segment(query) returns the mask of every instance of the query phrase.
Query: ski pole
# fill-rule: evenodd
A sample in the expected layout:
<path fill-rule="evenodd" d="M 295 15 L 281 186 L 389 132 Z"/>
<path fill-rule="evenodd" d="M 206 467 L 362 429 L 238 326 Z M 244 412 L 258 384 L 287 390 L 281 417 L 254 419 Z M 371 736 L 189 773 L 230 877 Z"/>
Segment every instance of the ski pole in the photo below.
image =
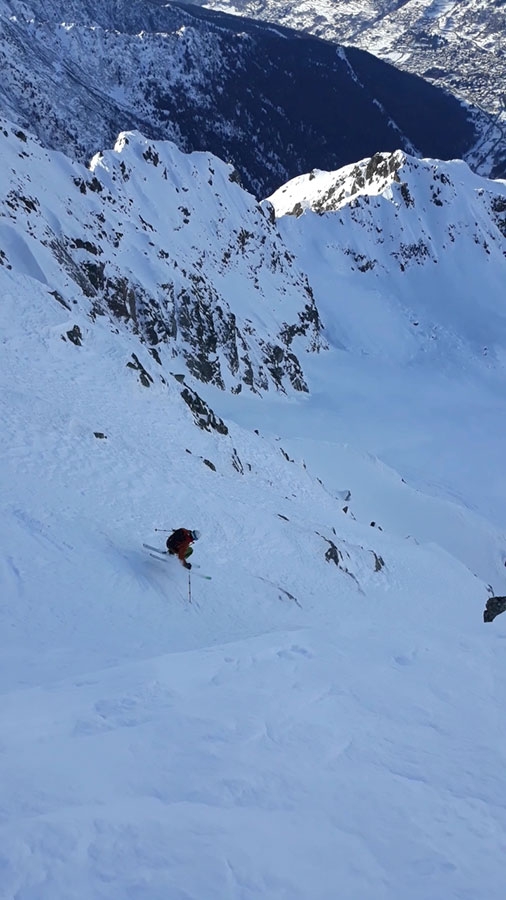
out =
<path fill-rule="evenodd" d="M 188 595 L 189 603 L 193 602 L 192 601 L 191 590 L 191 575 L 189 571 L 188 578 Z"/>
<path fill-rule="evenodd" d="M 166 529 L 154 528 L 154 531 L 157 532 L 167 533 L 171 533 L 174 529 L 170 529 L 168 530 Z"/>

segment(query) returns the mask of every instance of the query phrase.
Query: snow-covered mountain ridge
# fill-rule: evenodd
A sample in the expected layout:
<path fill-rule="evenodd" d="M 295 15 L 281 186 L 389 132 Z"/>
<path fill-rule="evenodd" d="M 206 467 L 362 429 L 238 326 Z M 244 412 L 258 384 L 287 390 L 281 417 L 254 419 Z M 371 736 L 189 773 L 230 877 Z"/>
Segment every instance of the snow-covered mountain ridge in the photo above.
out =
<path fill-rule="evenodd" d="M 464 164 L 417 160 L 400 152 L 379 155 L 333 173 L 315 171 L 290 182 L 271 197 L 284 237 L 280 236 L 270 203 L 260 205 L 237 184 L 233 169 L 208 154 L 183 155 L 172 144 L 151 142 L 133 133 L 122 135 L 114 150 L 97 155 L 88 170 L 44 149 L 27 134 L 6 124 L 2 131 L 4 219 L 2 230 L 2 262 L 16 271 L 33 274 L 48 286 L 48 296 L 70 309 L 77 303 L 90 319 L 105 314 L 140 335 L 155 368 L 167 374 L 177 357 L 192 377 L 236 393 L 244 387 L 259 391 L 273 388 L 307 390 L 303 357 L 328 346 L 311 285 L 324 271 L 284 227 L 283 217 L 313 210 L 327 218 L 326 230 L 332 232 L 332 266 L 388 279 L 390 292 L 406 297 L 414 291 L 418 271 L 438 267 L 436 290 L 448 300 L 417 333 L 429 338 L 454 308 L 450 330 L 479 352 L 501 360 L 504 332 L 501 296 L 504 273 L 506 222 L 506 190 L 504 184 L 475 177 Z M 466 303 L 477 302 L 468 288 L 473 270 L 488 282 L 488 314 L 478 328 L 465 330 L 466 317 L 458 317 Z M 339 347 L 344 339 L 326 298 L 320 298 L 326 311 L 323 321 Z M 457 305 L 447 303 L 453 293 Z"/>
<path fill-rule="evenodd" d="M 378 153 L 374 157 L 343 168 L 337 172 L 314 171 L 300 176 L 282 187 L 275 194 L 277 215 L 285 215 L 289 210 L 279 207 L 280 201 L 292 192 L 301 194 L 309 207 L 320 214 L 339 208 L 360 195 L 375 196 L 381 194 L 388 196 L 397 204 L 409 209 L 416 205 L 409 193 L 409 182 L 420 181 L 418 188 L 420 192 L 425 190 L 434 205 L 439 207 L 449 204 L 457 199 L 458 185 L 468 183 L 474 186 L 473 196 L 481 199 L 485 194 L 489 201 L 488 209 L 504 237 L 505 227 L 500 202 L 491 198 L 504 195 L 505 182 L 499 180 L 491 181 L 473 177 L 466 166 L 458 161 L 448 163 L 431 160 L 418 160 L 408 156 L 400 150 L 392 154 Z"/>
<path fill-rule="evenodd" d="M 402 148 L 411 153 L 440 158 L 469 158 L 482 134 L 481 113 L 444 92 L 353 47 L 347 50 L 315 38 L 182 4 L 89 0 L 85 3 L 34 0 L 28 4 L 9 3 L 0 8 L 0 60 L 3 76 L 0 85 L 0 112 L 37 136 L 45 146 L 63 151 L 82 162 L 114 142 L 119 132 L 137 129 L 151 139 L 170 139 L 183 151 L 209 151 L 235 165 L 246 187 L 261 199 L 290 178 L 315 167 L 333 169 L 380 151 Z M 480 170 L 487 175 L 491 168 L 486 160 Z"/>
<path fill-rule="evenodd" d="M 4 270 L 37 278 L 45 287 L 49 303 L 82 313 L 86 327 L 70 321 L 64 339 L 82 342 L 94 318 L 105 314 L 112 328 L 126 329 L 141 337 L 143 352 L 128 361 L 146 385 L 157 379 L 186 378 L 180 389 L 202 426 L 224 428 L 223 418 L 234 414 L 222 394 L 226 392 L 307 391 L 311 353 L 333 347 L 328 365 L 337 369 L 366 355 L 372 366 L 390 359 L 402 368 L 404 385 L 410 385 L 404 367 L 425 373 L 421 394 L 429 408 L 436 387 L 432 383 L 433 371 L 476 368 L 501 381 L 505 356 L 505 185 L 475 176 L 464 164 L 413 159 L 401 152 L 382 154 L 331 174 L 317 171 L 293 180 L 261 206 L 236 183 L 234 171 L 206 153 L 185 157 L 173 145 L 150 142 L 136 134 L 123 135 L 115 150 L 97 156 L 89 170 L 43 149 L 25 133 L 7 124 L 0 136 L 7 165 L 3 172 L 5 211 L 1 249 Z M 476 447 L 465 464 L 474 474 L 467 487 L 458 482 L 445 464 L 439 479 L 451 496 L 473 495 L 473 506 L 500 523 L 503 492 L 499 485 L 478 489 Z M 382 436 L 390 414 L 386 407 L 372 447 L 357 437 L 359 450 L 374 453 L 427 490 L 426 468 L 397 447 L 386 451 Z M 502 426 L 494 420 L 495 443 L 488 448 L 500 457 L 503 446 Z M 438 436 L 433 422 L 430 429 L 434 460 L 444 460 Z M 373 393 L 384 375 L 375 374 L 366 392 Z M 378 415 L 384 404 L 379 397 L 373 407 Z M 360 384 L 365 367 L 353 379 Z M 472 444 L 466 440 L 463 461 Z"/>
<path fill-rule="evenodd" d="M 357 0 L 353 3 L 346 0 L 300 0 L 296 3 L 281 3 L 276 0 L 196 0 L 200 5 L 287 26 L 342 44 L 360 47 L 448 90 L 489 113 L 488 123 L 483 123 L 483 141 L 476 154 L 474 163 L 490 155 L 496 175 L 504 175 L 506 120 L 505 94 L 506 72 L 506 15 L 504 3 L 485 0 L 403 0 Z"/>
<path fill-rule="evenodd" d="M 283 237 L 303 261 L 310 236 L 317 229 L 323 246 L 328 245 L 334 270 L 355 269 L 365 276 L 365 288 L 381 281 L 383 294 L 395 296 L 408 307 L 408 298 L 418 295 L 418 309 L 411 312 L 411 318 L 423 317 L 429 325 L 425 334 L 446 325 L 455 336 L 455 350 L 462 340 L 470 353 L 487 356 L 490 365 L 504 366 L 506 343 L 506 312 L 503 287 L 506 274 L 506 182 L 488 181 L 475 175 L 464 163 L 414 159 L 399 151 L 393 154 L 382 154 L 335 172 L 313 172 L 295 179 L 271 196 Z M 286 216 L 302 218 L 300 225 L 291 228 Z M 321 226 L 306 219 L 312 213 L 323 219 Z M 312 258 L 311 277 L 318 276 L 318 268 Z M 419 290 L 426 279 L 430 280 L 430 291 Z M 484 312 L 481 318 L 476 314 L 480 308 Z M 476 286 L 486 284 L 486 292 Z"/>
<path fill-rule="evenodd" d="M 49 303 L 61 303 L 70 313 L 76 304 L 91 319 L 104 314 L 138 333 L 151 357 L 151 368 L 168 371 L 178 360 L 197 379 L 237 392 L 243 387 L 264 391 L 271 387 L 307 390 L 297 352 L 317 351 L 325 345 L 307 277 L 301 274 L 269 218 L 256 201 L 236 184 L 233 170 L 208 154 L 184 155 L 171 144 L 154 144 L 135 134 L 122 135 L 114 149 L 94 158 L 89 171 L 56 153 L 48 153 L 22 131 L 5 125 L 0 133 L 3 163 L 2 180 L 3 223 L 0 227 L 2 263 L 17 273 L 37 278 L 46 288 Z"/>
<path fill-rule="evenodd" d="M 493 307 L 502 318 L 506 313 L 500 301 L 506 243 L 506 182 L 485 180 L 475 176 L 464 163 L 418 160 L 399 151 L 393 154 L 380 154 L 337 172 L 315 172 L 298 177 L 281 188 L 270 198 L 278 217 L 289 215 L 297 217 L 309 210 L 321 215 L 343 211 L 343 216 L 331 218 L 336 233 L 341 232 L 344 252 L 357 254 L 355 261 L 362 272 L 379 265 L 392 276 L 392 263 L 403 271 L 408 264 L 442 263 L 443 271 L 446 265 L 445 252 L 454 245 L 453 257 L 478 256 L 477 265 L 488 268 Z M 359 253 L 359 245 L 364 248 L 364 231 L 371 235 L 371 254 L 367 257 Z M 459 288 L 455 282 L 453 292 L 459 295 Z M 490 333 L 496 334 L 494 323 Z M 473 243 L 479 249 L 474 253 Z"/>

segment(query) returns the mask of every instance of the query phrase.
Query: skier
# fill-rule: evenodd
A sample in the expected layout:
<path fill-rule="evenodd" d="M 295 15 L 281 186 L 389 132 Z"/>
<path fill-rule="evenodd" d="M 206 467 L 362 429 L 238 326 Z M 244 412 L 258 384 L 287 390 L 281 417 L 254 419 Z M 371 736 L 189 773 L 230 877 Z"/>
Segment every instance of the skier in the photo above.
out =
<path fill-rule="evenodd" d="M 200 532 L 197 530 L 190 530 L 183 528 L 179 528 L 174 530 L 167 540 L 166 545 L 169 555 L 177 555 L 182 564 L 185 568 L 190 570 L 192 568 L 191 564 L 187 561 L 189 556 L 193 553 L 193 549 L 190 545 L 200 537 Z"/>

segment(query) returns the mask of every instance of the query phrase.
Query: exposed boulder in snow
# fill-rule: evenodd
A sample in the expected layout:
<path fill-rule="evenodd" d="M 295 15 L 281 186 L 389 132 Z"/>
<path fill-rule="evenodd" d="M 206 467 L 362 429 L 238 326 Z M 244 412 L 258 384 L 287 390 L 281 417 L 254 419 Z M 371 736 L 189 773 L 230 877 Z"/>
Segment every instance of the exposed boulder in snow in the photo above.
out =
<path fill-rule="evenodd" d="M 202 429 L 210 431 L 214 430 L 221 434 L 228 435 L 228 428 L 221 418 L 217 417 L 209 407 L 195 391 L 185 385 L 181 393 L 182 398 L 193 413 L 196 424 Z"/>
<path fill-rule="evenodd" d="M 483 615 L 484 622 L 491 622 L 500 614 L 506 610 L 506 597 L 495 596 L 488 599 L 486 605 Z"/>

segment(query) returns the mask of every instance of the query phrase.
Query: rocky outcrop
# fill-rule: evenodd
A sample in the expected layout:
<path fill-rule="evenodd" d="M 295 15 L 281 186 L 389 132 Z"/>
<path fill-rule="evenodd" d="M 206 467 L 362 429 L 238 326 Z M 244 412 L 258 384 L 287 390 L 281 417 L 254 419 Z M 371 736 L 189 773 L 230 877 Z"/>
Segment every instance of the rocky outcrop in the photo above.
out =
<path fill-rule="evenodd" d="M 493 596 L 488 599 L 486 603 L 486 607 L 483 614 L 484 623 L 491 622 L 500 614 L 506 610 L 506 597 L 500 596 Z"/>

